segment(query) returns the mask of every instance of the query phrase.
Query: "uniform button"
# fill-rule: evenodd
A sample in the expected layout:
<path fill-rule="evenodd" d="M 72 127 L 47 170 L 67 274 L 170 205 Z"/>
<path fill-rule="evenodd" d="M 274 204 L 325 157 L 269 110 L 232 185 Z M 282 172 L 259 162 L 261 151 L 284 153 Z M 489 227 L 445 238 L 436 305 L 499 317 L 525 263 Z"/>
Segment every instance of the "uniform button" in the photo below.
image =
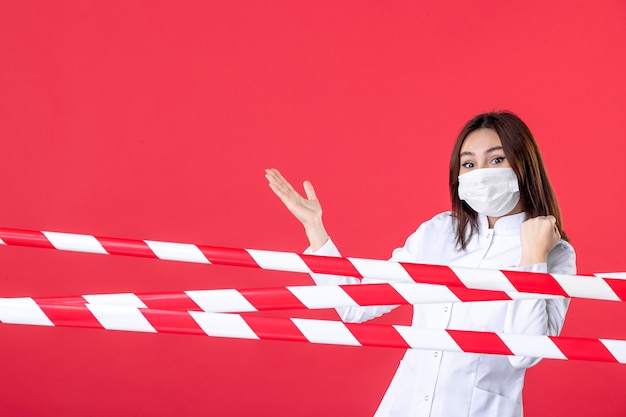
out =
<path fill-rule="evenodd" d="M 486 238 L 491 238 L 491 232 L 487 232 L 489 233 L 486 233 Z"/>
<path fill-rule="evenodd" d="M 444 307 L 444 312 L 448 313 L 447 312 L 449 311 L 449 307 L 447 306 Z"/>
<path fill-rule="evenodd" d="M 429 400 L 429 396 L 427 394 L 424 398 L 424 401 L 428 401 Z"/>
<path fill-rule="evenodd" d="M 434 352 L 434 356 L 436 359 L 439 355 L 439 352 Z"/>

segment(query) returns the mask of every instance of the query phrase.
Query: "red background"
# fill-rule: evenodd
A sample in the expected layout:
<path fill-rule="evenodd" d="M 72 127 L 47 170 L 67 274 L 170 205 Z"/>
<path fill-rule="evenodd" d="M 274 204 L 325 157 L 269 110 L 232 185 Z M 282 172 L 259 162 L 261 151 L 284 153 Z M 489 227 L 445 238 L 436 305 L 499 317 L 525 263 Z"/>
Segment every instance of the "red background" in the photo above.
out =
<path fill-rule="evenodd" d="M 448 208 L 447 163 L 454 137 L 470 116 L 493 109 L 512 109 L 527 122 L 539 142 L 563 210 L 565 227 L 577 251 L 579 272 L 626 271 L 623 249 L 626 221 L 620 201 L 624 188 L 626 81 L 626 4 L 620 0 L 596 2 L 402 1 L 212 1 L 108 1 L 3 1 L 0 5 L 0 154 L 3 175 L 0 226 L 273 250 L 300 251 L 307 245 L 302 229 L 267 188 L 262 169 L 273 165 L 296 184 L 310 178 L 324 207 L 327 228 L 345 256 L 387 258 L 421 222 Z M 303 415 L 372 415 L 403 353 L 397 350 L 77 329 L 1 325 L 0 334 L 0 415 Z M 310 284 L 305 275 L 14 247 L 0 247 L 0 296 L 41 296 Z M 626 411 L 624 364 L 545 360 L 527 373 L 525 412 L 533 416 L 623 416 Z M 574 300 L 565 324 L 564 335 L 626 339 L 626 307 L 619 303 Z M 409 323 L 410 309 L 403 307 L 376 322 Z M 292 316 L 336 318 L 333 311 L 279 313 Z"/>

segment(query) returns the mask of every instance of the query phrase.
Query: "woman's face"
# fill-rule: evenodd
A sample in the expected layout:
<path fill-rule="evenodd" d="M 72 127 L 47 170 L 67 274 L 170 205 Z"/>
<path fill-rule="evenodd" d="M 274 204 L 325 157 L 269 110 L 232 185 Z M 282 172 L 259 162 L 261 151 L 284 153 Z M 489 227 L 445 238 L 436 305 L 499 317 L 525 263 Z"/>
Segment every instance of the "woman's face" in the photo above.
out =
<path fill-rule="evenodd" d="M 500 138 L 494 130 L 486 128 L 481 128 L 470 133 L 465 139 L 461 147 L 460 154 L 460 168 L 459 175 L 466 173 L 474 169 L 500 167 L 498 168 L 510 167 L 509 161 L 507 160 L 503 150 Z"/>

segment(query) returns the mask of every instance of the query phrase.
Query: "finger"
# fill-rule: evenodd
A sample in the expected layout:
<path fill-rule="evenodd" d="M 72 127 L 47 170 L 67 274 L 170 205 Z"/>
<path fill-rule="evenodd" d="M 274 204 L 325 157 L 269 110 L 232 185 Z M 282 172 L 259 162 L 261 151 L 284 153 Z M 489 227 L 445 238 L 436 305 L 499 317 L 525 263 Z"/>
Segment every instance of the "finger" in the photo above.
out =
<path fill-rule="evenodd" d="M 288 191 L 290 191 L 294 190 L 290 183 L 287 181 L 277 169 L 273 168 L 272 172 L 277 183 Z"/>
<path fill-rule="evenodd" d="M 265 169 L 265 176 L 267 180 L 271 182 L 275 182 L 276 180 L 276 176 L 272 169 Z"/>
<path fill-rule="evenodd" d="M 282 198 L 282 196 L 288 194 L 289 190 L 284 184 L 284 182 L 280 181 L 274 172 L 270 170 L 266 170 L 266 179 L 268 180 L 268 184 L 275 194 Z"/>
<path fill-rule="evenodd" d="M 315 193 L 314 188 L 311 182 L 307 180 L 303 182 L 303 187 L 308 200 L 317 200 L 317 198 Z"/>
<path fill-rule="evenodd" d="M 267 178 L 275 183 L 279 183 L 282 182 L 282 177 L 279 172 L 276 169 L 272 168 L 270 169 L 266 169 L 266 176 Z"/>
<path fill-rule="evenodd" d="M 275 184 L 270 182 L 269 185 L 269 186 L 276 195 L 282 200 L 286 199 L 286 195 L 284 191 L 279 187 Z"/>
<path fill-rule="evenodd" d="M 295 196 L 291 193 L 288 193 L 284 191 L 284 189 L 271 183 L 269 185 L 270 187 L 279 198 L 282 202 L 284 204 L 288 207 L 291 207 L 293 203 L 293 197 L 297 201 L 300 196 L 296 193 Z"/>
<path fill-rule="evenodd" d="M 268 180 L 268 184 L 270 187 L 277 195 L 284 194 L 286 191 L 276 180 L 271 174 L 266 174 L 266 179 Z"/>
<path fill-rule="evenodd" d="M 287 193 L 293 190 L 293 189 L 277 170 L 273 169 L 269 169 L 271 170 L 266 170 L 266 177 L 270 184 L 274 185 L 276 191 L 280 191 L 283 193 Z"/>

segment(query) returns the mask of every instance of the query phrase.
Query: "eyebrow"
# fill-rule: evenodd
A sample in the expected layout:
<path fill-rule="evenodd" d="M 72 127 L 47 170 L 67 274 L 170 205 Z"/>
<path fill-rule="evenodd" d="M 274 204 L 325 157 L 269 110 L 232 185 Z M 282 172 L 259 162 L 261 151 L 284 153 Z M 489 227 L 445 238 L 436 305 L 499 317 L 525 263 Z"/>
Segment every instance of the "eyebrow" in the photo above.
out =
<path fill-rule="evenodd" d="M 491 153 L 495 151 L 501 150 L 504 148 L 501 146 L 497 146 L 487 149 L 484 153 L 486 154 Z M 474 153 L 469 151 L 465 151 L 460 153 L 460 157 L 465 156 L 473 156 L 474 154 Z"/>

